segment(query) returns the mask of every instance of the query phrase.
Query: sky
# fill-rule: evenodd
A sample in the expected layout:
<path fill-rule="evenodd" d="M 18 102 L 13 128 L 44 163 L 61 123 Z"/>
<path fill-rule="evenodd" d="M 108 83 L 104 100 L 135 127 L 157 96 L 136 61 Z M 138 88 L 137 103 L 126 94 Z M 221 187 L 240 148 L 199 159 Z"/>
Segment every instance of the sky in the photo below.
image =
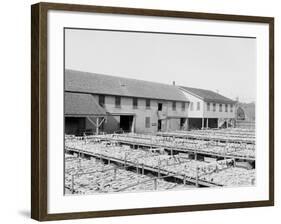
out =
<path fill-rule="evenodd" d="M 256 39 L 252 38 L 218 37 L 210 36 L 165 34 L 131 32 L 75 29 L 65 29 L 65 67 L 69 69 L 137 79 L 170 84 L 174 81 L 178 85 L 211 90 L 215 91 L 234 100 L 238 97 L 240 102 L 251 102 L 256 100 Z"/>

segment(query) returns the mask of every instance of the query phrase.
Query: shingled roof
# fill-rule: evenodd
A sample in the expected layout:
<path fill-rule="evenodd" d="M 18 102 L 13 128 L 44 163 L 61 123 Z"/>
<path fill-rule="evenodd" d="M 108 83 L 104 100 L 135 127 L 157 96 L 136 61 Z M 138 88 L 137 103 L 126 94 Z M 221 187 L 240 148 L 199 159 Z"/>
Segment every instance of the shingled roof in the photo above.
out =
<path fill-rule="evenodd" d="M 155 99 L 167 100 L 176 101 L 183 101 L 188 102 L 188 100 L 184 94 L 176 86 L 172 85 L 133 79 L 114 76 L 104 75 L 93 73 L 84 72 L 71 70 L 65 70 L 65 91 L 80 92 L 96 94 L 112 95 L 133 97 Z"/>
<path fill-rule="evenodd" d="M 90 94 L 77 93 L 65 92 L 65 115 L 78 116 L 105 116 L 106 112 L 104 108 L 103 108 L 95 101 L 94 97 Z"/>
<path fill-rule="evenodd" d="M 197 88 L 186 87 L 184 86 L 180 86 L 179 88 L 193 95 L 195 95 L 202 99 L 206 102 L 224 103 L 233 104 L 237 102 L 235 101 L 234 101 L 215 92 L 210 90 L 201 89 Z"/>

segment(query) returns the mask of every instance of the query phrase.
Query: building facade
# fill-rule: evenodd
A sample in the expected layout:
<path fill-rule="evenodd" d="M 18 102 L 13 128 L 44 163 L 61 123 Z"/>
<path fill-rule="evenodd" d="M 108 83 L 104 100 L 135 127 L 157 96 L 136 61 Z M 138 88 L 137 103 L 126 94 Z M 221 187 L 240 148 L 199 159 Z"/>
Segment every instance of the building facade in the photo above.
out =
<path fill-rule="evenodd" d="M 79 135 L 86 133 L 98 133 L 102 132 L 106 133 L 123 132 L 152 133 L 159 131 L 170 131 L 209 128 L 220 128 L 233 126 L 236 114 L 235 109 L 236 102 L 212 91 L 187 87 L 145 81 L 91 73 L 69 70 L 65 70 L 65 133 Z"/>
<path fill-rule="evenodd" d="M 91 110 L 81 113 L 80 116 L 65 110 L 65 132 L 68 134 L 79 134 L 87 132 L 92 133 L 104 132 L 106 133 L 123 132 L 154 133 L 158 131 L 188 130 L 188 99 L 180 89 L 173 85 L 168 85 L 157 83 L 117 77 L 76 71 L 70 70 L 66 70 L 65 75 L 65 94 L 69 95 L 82 94 L 87 95 L 97 106 L 99 110 L 105 112 L 102 114 L 94 114 Z M 75 122 L 78 130 L 74 130 Z M 86 101 L 84 104 L 88 104 Z"/>
<path fill-rule="evenodd" d="M 189 129 L 216 128 L 227 127 L 234 126 L 235 116 L 235 106 L 236 102 L 219 94 L 209 90 L 200 89 L 180 86 L 180 89 L 184 92 L 185 96 L 189 99 L 190 103 L 188 110 L 188 123 Z"/>

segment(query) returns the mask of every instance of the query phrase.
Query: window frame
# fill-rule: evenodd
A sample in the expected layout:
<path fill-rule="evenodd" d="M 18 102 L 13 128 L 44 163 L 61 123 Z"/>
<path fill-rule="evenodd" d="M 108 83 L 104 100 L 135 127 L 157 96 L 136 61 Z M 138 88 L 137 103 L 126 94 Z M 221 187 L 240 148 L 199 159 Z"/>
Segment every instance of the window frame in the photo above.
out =
<path fill-rule="evenodd" d="M 115 96 L 115 108 L 121 108 L 121 96 Z M 117 104 L 118 100 L 116 99 L 119 99 L 119 104 Z"/>
<path fill-rule="evenodd" d="M 150 128 L 151 126 L 150 117 L 145 117 L 145 128 Z"/>
<path fill-rule="evenodd" d="M 193 111 L 194 107 L 193 109 L 194 106 L 194 103 L 192 102 L 190 102 L 190 111 Z"/>
<path fill-rule="evenodd" d="M 105 108 L 105 95 L 98 95 L 98 100 L 99 106 L 100 106 L 104 108 Z M 104 100 L 101 100 L 102 99 Z M 101 102 L 102 101 L 104 102 Z"/>
<path fill-rule="evenodd" d="M 145 101 L 146 109 L 151 109 L 151 100 L 150 99 L 146 99 Z M 149 101 L 149 105 L 148 103 Z"/>
<path fill-rule="evenodd" d="M 213 112 L 216 112 L 216 103 L 213 103 Z"/>
<path fill-rule="evenodd" d="M 185 112 L 186 107 L 186 103 L 184 102 L 183 101 L 181 107 L 183 112 L 184 110 Z"/>
<path fill-rule="evenodd" d="M 222 111 L 223 104 L 219 104 L 219 112 L 223 112 Z"/>
<path fill-rule="evenodd" d="M 172 101 L 172 110 L 175 111 L 176 111 L 176 101 Z"/>
<path fill-rule="evenodd" d="M 211 106 L 210 102 L 207 102 L 207 111 L 210 111 L 210 104 Z"/>
<path fill-rule="evenodd" d="M 133 109 L 138 109 L 138 98 L 134 97 L 133 96 L 132 101 Z"/>

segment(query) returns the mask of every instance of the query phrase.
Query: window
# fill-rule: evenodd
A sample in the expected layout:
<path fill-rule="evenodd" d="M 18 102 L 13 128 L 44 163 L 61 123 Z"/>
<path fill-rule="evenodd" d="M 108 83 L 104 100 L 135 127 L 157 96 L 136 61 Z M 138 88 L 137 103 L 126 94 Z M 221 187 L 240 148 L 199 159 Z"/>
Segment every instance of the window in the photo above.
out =
<path fill-rule="evenodd" d="M 213 112 L 217 111 L 216 110 L 216 103 L 213 103 Z"/>
<path fill-rule="evenodd" d="M 185 111 L 185 102 L 182 102 L 182 111 Z"/>
<path fill-rule="evenodd" d="M 158 111 L 162 111 L 162 106 L 163 104 L 162 103 L 158 103 Z"/>
<path fill-rule="evenodd" d="M 103 95 L 99 95 L 99 105 L 102 107 L 106 106 L 105 105 L 105 96 Z"/>
<path fill-rule="evenodd" d="M 172 102 L 172 107 L 173 111 L 176 111 L 176 102 Z"/>
<path fill-rule="evenodd" d="M 197 109 L 199 112 L 200 108 L 200 102 L 197 102 Z"/>
<path fill-rule="evenodd" d="M 233 112 L 233 105 L 231 103 L 230 108 L 230 112 Z"/>
<path fill-rule="evenodd" d="M 145 128 L 150 128 L 150 117 L 145 117 Z"/>
<path fill-rule="evenodd" d="M 121 97 L 120 96 L 116 96 L 115 99 L 115 107 L 117 108 L 121 108 Z"/>
<path fill-rule="evenodd" d="M 207 103 L 207 111 L 210 111 L 210 103 Z"/>
<path fill-rule="evenodd" d="M 138 99 L 137 98 L 133 98 L 133 109 L 137 109 L 138 107 Z"/>
<path fill-rule="evenodd" d="M 222 112 L 222 104 L 219 104 L 219 111 Z"/>
<path fill-rule="evenodd" d="M 193 111 L 193 102 L 191 102 L 190 105 L 190 110 Z"/>
<path fill-rule="evenodd" d="M 150 109 L 150 99 L 146 99 L 146 109 Z"/>
<path fill-rule="evenodd" d="M 225 112 L 228 112 L 228 104 L 225 104 Z"/>

